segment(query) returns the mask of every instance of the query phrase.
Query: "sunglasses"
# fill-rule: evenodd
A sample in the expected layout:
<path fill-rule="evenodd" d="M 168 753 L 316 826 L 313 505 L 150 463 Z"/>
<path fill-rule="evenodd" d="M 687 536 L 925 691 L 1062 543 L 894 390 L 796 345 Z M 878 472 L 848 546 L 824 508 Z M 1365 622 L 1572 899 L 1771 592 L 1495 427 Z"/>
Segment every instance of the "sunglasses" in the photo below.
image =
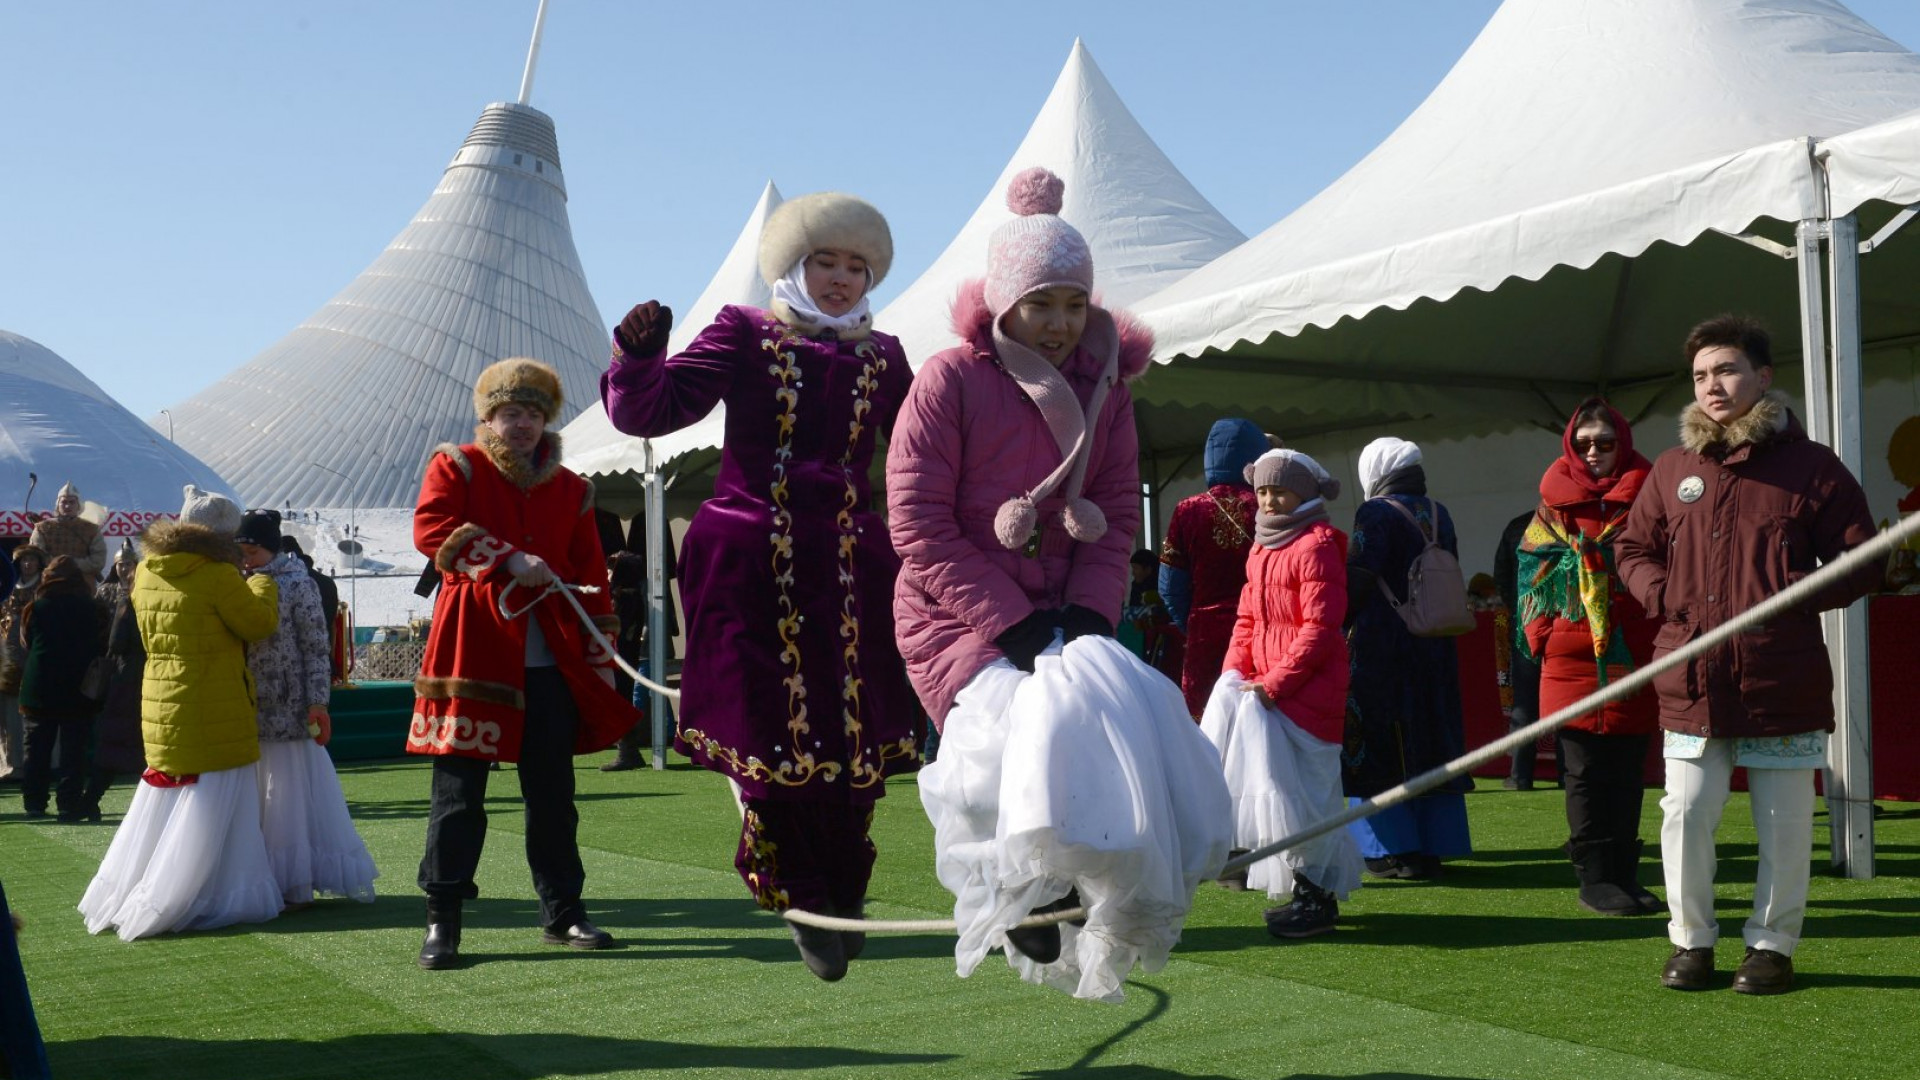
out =
<path fill-rule="evenodd" d="M 1574 451 L 1578 454 L 1585 454 L 1591 450 L 1596 450 L 1602 453 L 1610 453 L 1615 451 L 1618 445 L 1618 439 L 1609 437 L 1597 438 L 1599 439 L 1577 438 L 1573 439 L 1572 444 Z"/>

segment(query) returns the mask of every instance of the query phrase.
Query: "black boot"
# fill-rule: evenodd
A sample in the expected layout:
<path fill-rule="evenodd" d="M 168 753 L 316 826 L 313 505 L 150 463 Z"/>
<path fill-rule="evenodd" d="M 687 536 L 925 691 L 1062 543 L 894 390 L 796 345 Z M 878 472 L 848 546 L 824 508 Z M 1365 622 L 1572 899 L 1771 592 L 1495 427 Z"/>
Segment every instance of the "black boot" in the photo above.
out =
<path fill-rule="evenodd" d="M 1585 842 L 1569 842 L 1567 849 L 1579 882 L 1578 901 L 1581 906 L 1598 914 L 1610 916 L 1625 916 L 1643 913 L 1640 904 L 1613 881 L 1616 841 L 1589 841 Z"/>
<path fill-rule="evenodd" d="M 436 900 L 430 898 L 428 902 L 428 928 L 417 962 L 421 968 L 428 970 L 441 970 L 458 966 L 458 951 L 461 935 L 461 905 L 459 900 Z"/>
<path fill-rule="evenodd" d="M 840 931 L 844 957 L 849 961 L 857 959 L 863 951 L 866 943 L 866 933 L 861 931 Z M 864 920 L 864 900 L 848 906 L 835 907 L 834 914 L 841 918 L 859 920 Z"/>
<path fill-rule="evenodd" d="M 1338 913 L 1337 901 L 1331 892 L 1320 888 L 1303 875 L 1296 872 L 1292 903 L 1270 909 L 1265 914 L 1265 921 L 1270 934 L 1278 938 L 1295 939 L 1310 937 L 1334 931 Z"/>
<path fill-rule="evenodd" d="M 1667 911 L 1666 903 L 1641 885 L 1638 879 L 1638 868 L 1644 845 L 1638 838 L 1618 843 L 1616 847 L 1613 880 L 1637 905 L 1640 913 L 1651 914 Z"/>
<path fill-rule="evenodd" d="M 600 766 L 598 770 L 611 772 L 632 770 L 643 767 L 645 763 L 641 751 L 641 724 L 637 723 L 628 733 L 620 738 L 615 745 L 616 754 L 614 759 Z"/>
<path fill-rule="evenodd" d="M 795 922 L 790 924 L 792 935 L 804 962 L 811 972 L 824 981 L 833 982 L 844 977 L 849 967 L 841 933 Z"/>
<path fill-rule="evenodd" d="M 1059 960 L 1063 946 L 1059 923 L 1036 927 L 1015 927 L 1007 931 L 1008 943 L 1024 955 L 1038 963 L 1050 964 Z M 1034 909 L 1030 915 L 1045 915 L 1080 907 L 1081 903 L 1076 889 L 1071 889 L 1062 898 Z M 1085 919 L 1073 920 L 1075 926 L 1084 926 Z"/>

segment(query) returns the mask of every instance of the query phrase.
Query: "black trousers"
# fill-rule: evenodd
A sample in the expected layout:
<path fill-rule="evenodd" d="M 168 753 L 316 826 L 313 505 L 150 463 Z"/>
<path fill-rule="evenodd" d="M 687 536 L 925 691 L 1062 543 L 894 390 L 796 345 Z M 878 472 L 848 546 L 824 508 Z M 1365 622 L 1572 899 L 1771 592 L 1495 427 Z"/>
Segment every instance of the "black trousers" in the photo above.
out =
<path fill-rule="evenodd" d="M 30 812 L 43 812 L 47 806 L 50 787 L 58 777 L 54 795 L 59 813 L 71 816 L 83 812 L 83 793 L 93 717 L 85 713 L 23 711 L 24 768 L 21 779 L 23 808 Z"/>
<path fill-rule="evenodd" d="M 517 770 L 523 804 L 526 857 L 546 928 L 562 928 L 586 918 L 583 902 L 584 871 L 579 854 L 572 750 L 578 710 L 557 667 L 527 668 L 525 728 Z M 455 902 L 479 896 L 474 880 L 488 828 L 485 799 L 490 773 L 490 761 L 449 755 L 434 758 L 431 801 L 425 852 L 419 868 L 418 883 L 431 902 Z"/>
<path fill-rule="evenodd" d="M 1632 841 L 1638 837 L 1644 791 L 1642 768 L 1651 735 L 1604 735 L 1567 727 L 1559 731 L 1565 759 L 1566 814 L 1573 844 L 1606 841 Z"/>

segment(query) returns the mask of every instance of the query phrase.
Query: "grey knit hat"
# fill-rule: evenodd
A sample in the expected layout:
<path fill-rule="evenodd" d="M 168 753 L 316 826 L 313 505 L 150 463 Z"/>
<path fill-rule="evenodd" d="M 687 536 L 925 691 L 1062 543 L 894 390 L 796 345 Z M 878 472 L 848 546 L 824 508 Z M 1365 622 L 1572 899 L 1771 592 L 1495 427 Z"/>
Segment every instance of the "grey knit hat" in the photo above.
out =
<path fill-rule="evenodd" d="M 233 501 L 222 495 L 205 491 L 190 483 L 184 486 L 184 501 L 179 517 L 180 523 L 201 526 L 221 535 L 232 536 L 240 527 L 242 511 Z"/>
<path fill-rule="evenodd" d="M 1331 500 L 1337 498 L 1340 488 L 1339 481 L 1333 478 L 1311 457 L 1297 450 L 1278 449 L 1267 452 L 1245 468 L 1248 481 L 1257 490 L 1263 487 L 1278 487 L 1292 492 L 1305 502 L 1317 497 Z"/>

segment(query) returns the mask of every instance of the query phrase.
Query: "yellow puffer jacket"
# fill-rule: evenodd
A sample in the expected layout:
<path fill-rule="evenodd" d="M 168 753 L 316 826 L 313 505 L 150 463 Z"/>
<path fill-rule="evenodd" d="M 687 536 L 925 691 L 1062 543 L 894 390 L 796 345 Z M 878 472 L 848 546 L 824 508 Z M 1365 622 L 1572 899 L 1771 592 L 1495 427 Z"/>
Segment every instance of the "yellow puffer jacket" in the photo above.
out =
<path fill-rule="evenodd" d="M 131 600 L 147 657 L 142 695 L 142 729 L 148 766 L 172 776 L 212 772 L 245 766 L 259 758 L 254 689 L 245 656 L 245 644 L 265 639 L 276 630 L 279 618 L 278 592 L 270 574 L 242 578 L 236 541 L 199 526 L 160 521 L 149 527 L 140 539 L 146 556 L 136 575 Z"/>

